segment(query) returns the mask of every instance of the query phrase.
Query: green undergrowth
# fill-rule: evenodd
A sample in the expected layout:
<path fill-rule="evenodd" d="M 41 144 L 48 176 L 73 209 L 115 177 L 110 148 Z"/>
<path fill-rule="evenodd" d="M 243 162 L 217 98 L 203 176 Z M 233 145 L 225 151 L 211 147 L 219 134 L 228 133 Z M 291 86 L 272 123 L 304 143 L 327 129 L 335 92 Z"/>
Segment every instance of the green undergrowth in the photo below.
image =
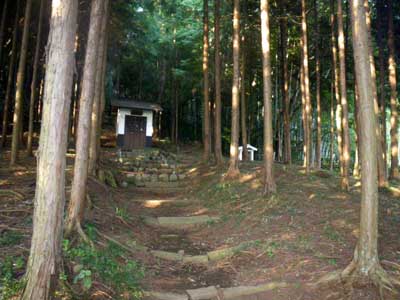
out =
<path fill-rule="evenodd" d="M 144 268 L 137 262 L 131 259 L 127 258 L 124 250 L 116 244 L 109 242 L 104 247 L 100 248 L 82 242 L 73 246 L 69 240 L 63 240 L 63 247 L 64 257 L 71 267 L 68 271 L 69 274 L 61 274 L 61 279 L 70 282 L 79 287 L 83 294 L 87 295 L 96 289 L 95 282 L 101 282 L 115 291 L 114 299 L 126 299 L 127 293 L 131 299 L 139 299 L 143 296 L 140 287 L 140 283 L 144 276 Z M 93 226 L 88 226 L 86 230 L 89 238 L 95 243 L 97 237 L 96 232 Z"/>
<path fill-rule="evenodd" d="M 11 299 L 18 294 L 22 290 L 23 286 L 23 282 L 20 278 L 24 271 L 25 265 L 25 261 L 23 257 L 17 256 L 8 256 L 1 260 L 0 261 L 0 299 L 4 300 Z"/>
<path fill-rule="evenodd" d="M 0 236 L 0 247 L 14 246 L 18 244 L 23 240 L 23 236 L 21 233 L 14 231 L 4 231 Z"/>

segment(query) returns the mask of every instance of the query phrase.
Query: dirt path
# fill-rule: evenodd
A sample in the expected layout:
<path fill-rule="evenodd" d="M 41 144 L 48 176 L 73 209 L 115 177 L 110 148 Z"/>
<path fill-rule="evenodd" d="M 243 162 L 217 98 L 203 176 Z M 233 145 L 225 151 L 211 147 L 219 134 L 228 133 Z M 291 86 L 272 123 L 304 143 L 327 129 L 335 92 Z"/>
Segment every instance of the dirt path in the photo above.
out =
<path fill-rule="evenodd" d="M 258 163 L 241 164 L 241 178 L 234 182 L 222 181 L 223 170 L 198 165 L 196 151 L 182 153 L 186 166 L 187 178 L 170 188 L 140 187 L 130 184 L 126 187 L 105 188 L 94 181 L 89 181 L 89 189 L 93 204 L 92 209 L 88 211 L 87 219 L 101 234 L 99 242 L 104 244 L 111 239 L 121 244 L 126 251 L 126 256 L 137 261 L 145 267 L 145 277 L 141 283 L 144 290 L 161 293 L 148 295 L 152 299 L 188 299 L 188 290 L 215 287 L 201 292 L 225 294 L 243 291 L 237 288 L 243 286 L 271 288 L 270 283 L 286 283 L 286 287 L 278 285 L 255 296 L 243 295 L 239 299 L 309 300 L 330 299 L 344 299 L 343 287 L 335 287 L 324 290 L 311 290 L 308 285 L 329 272 L 344 268 L 351 260 L 358 233 L 359 211 L 359 183 L 353 179 L 350 193 L 343 193 L 337 187 L 339 181 L 335 174 L 327 172 L 315 172 L 310 176 L 305 176 L 301 167 L 274 166 L 279 190 L 277 194 L 267 199 L 261 196 L 261 169 Z M 24 165 L 11 171 L 0 165 L 0 184 L 2 190 L 12 190 L 22 194 L 22 198 L 14 195 L 1 195 L 0 215 L 2 219 L 0 230 L 0 258 L 19 256 L 26 260 L 29 250 L 35 181 L 35 160 L 24 161 Z M 400 189 L 398 183 L 393 182 L 390 188 L 380 192 L 380 257 L 384 267 L 398 277 L 399 271 L 392 266 L 400 264 L 400 237 L 397 233 L 400 220 Z M 376 300 L 374 294 L 362 291 L 351 299 Z M 73 160 L 68 157 L 67 188 L 67 200 Z M 202 223 L 195 226 L 186 226 L 193 221 Z M 24 269 L 20 268 L 16 274 L 22 277 Z M 185 219 L 168 219 L 177 217 Z"/>

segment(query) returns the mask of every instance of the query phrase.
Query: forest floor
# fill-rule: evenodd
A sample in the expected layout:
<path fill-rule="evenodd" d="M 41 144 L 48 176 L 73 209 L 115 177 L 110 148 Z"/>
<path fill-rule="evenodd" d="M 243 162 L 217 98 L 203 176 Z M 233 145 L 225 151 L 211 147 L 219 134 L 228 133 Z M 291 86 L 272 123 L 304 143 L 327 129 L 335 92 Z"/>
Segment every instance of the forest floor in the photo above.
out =
<path fill-rule="evenodd" d="M 261 164 L 257 162 L 240 163 L 241 177 L 234 181 L 225 181 L 223 177 L 224 168 L 200 165 L 199 160 L 201 149 L 190 146 L 180 149 L 178 159 L 186 166 L 187 178 L 175 185 L 158 189 L 132 186 L 115 188 L 106 186 L 95 180 L 89 180 L 89 192 L 91 200 L 91 210 L 87 213 L 89 237 L 96 236 L 95 247 L 104 248 L 109 241 L 124 249 L 118 261 L 123 264 L 129 259 L 138 263 L 138 272 L 143 274 L 132 280 L 139 281 L 141 290 L 158 292 L 162 294 L 144 294 L 153 299 L 163 299 L 162 293 L 186 294 L 188 290 L 213 286 L 217 290 L 238 286 L 257 286 L 267 283 L 276 283 L 276 287 L 252 296 L 242 296 L 237 299 L 306 300 L 335 299 L 347 299 L 343 287 L 311 288 L 309 284 L 314 283 L 324 275 L 332 271 L 345 268 L 351 261 L 358 234 L 360 202 L 360 182 L 352 179 L 350 192 L 342 192 L 339 188 L 339 179 L 336 174 L 326 171 L 315 171 L 306 176 L 302 167 L 275 164 L 275 176 L 279 192 L 268 198 L 262 196 L 262 177 Z M 3 159 L 0 165 L 0 275 L 0 286 L 6 282 L 5 262 L 12 260 L 12 277 L 21 278 L 29 251 L 35 183 L 35 158 L 24 158 L 19 167 L 10 170 Z M 397 231 L 400 224 L 400 184 L 392 182 L 390 187 L 380 191 L 379 248 L 382 265 L 395 276 L 399 276 L 400 256 L 400 236 Z M 114 299 L 124 293 L 98 274 L 91 274 L 90 290 L 82 294 L 82 299 Z M 205 216 L 209 217 L 204 224 L 188 227 L 162 227 L 161 217 L 188 217 Z M 373 288 L 360 288 L 353 293 L 350 299 L 374 300 L 379 298 Z M 118 169 L 118 165 L 110 163 L 117 153 L 105 148 L 103 156 L 103 167 Z M 73 152 L 67 156 L 67 200 L 69 195 L 73 163 Z M 76 270 L 72 267 L 65 266 L 67 278 Z M 70 289 L 76 289 L 80 278 L 71 281 Z M 90 228 L 94 229 L 96 235 L 90 234 Z M 387 299 L 397 299 L 388 295 Z M 187 260 L 198 258 L 195 262 Z"/>

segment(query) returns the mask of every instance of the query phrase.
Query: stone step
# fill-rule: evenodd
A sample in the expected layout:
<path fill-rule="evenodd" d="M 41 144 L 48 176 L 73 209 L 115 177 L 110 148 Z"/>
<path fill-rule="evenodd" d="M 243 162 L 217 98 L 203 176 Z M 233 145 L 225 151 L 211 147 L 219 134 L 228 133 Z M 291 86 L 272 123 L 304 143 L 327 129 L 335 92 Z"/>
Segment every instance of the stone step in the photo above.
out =
<path fill-rule="evenodd" d="M 221 288 L 214 286 L 205 287 L 196 289 L 189 289 L 180 294 L 177 293 L 159 292 L 152 291 L 144 292 L 144 299 L 149 300 L 200 300 L 223 299 L 254 299 L 250 297 L 252 296 L 278 289 L 286 288 L 290 287 L 288 283 L 284 282 L 272 282 L 253 286 L 238 286 L 225 288 Z"/>
<path fill-rule="evenodd" d="M 179 229 L 185 229 L 195 227 L 195 226 L 207 224 L 212 222 L 219 221 L 220 217 L 211 217 L 207 215 L 200 215 L 202 216 L 197 216 L 175 217 L 164 217 L 152 218 L 147 217 L 144 219 L 145 223 L 152 226 L 156 226 L 164 228 Z"/>

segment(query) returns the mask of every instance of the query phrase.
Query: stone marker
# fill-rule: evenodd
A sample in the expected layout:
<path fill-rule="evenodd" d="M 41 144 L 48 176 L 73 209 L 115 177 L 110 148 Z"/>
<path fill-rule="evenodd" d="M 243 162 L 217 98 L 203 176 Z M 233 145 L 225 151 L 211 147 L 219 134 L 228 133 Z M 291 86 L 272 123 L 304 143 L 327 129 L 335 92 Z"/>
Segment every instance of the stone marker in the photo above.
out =
<path fill-rule="evenodd" d="M 173 172 L 170 176 L 169 180 L 172 182 L 174 182 L 178 181 L 178 176 L 174 173 Z"/>

